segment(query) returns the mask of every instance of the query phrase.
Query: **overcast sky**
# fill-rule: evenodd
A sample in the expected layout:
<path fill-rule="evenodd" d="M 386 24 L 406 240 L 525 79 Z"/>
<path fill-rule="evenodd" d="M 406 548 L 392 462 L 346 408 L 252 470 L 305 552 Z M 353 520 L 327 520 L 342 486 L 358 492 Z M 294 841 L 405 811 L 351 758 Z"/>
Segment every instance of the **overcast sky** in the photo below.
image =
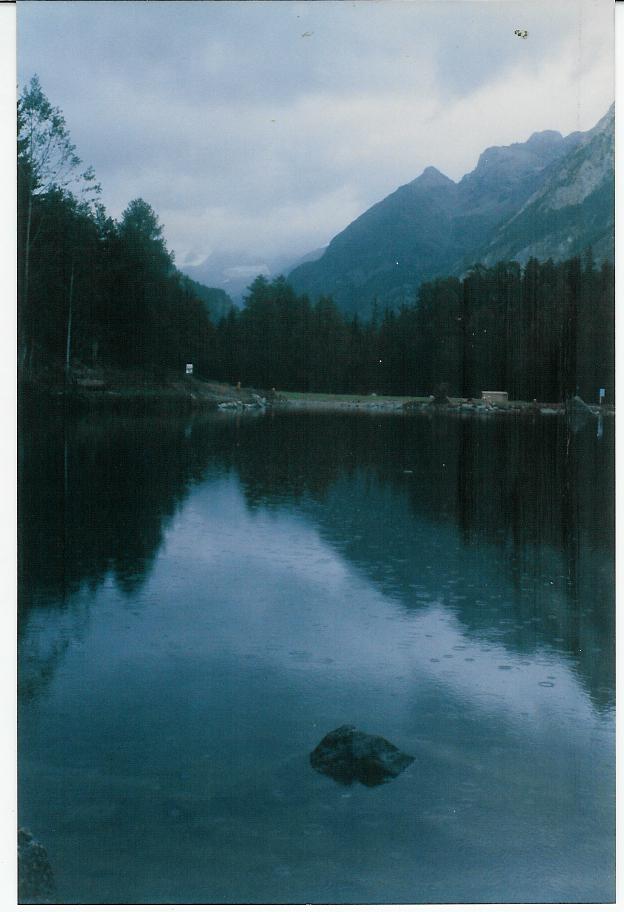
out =
<path fill-rule="evenodd" d="M 116 218 L 131 199 L 140 196 L 155 206 L 180 269 L 218 254 L 231 254 L 242 263 L 298 256 L 323 245 L 365 209 L 433 164 L 455 180 L 472 169 L 484 147 L 524 140 L 535 130 L 556 129 L 564 133 L 591 128 L 613 102 L 613 3 L 609 0 L 520 0 L 445 0 L 278 2 L 193 2 L 96 0 L 39 2 L 18 0 L 18 79 L 21 87 L 36 71 L 51 102 L 61 108 L 83 161 L 95 167 L 108 211 Z M 527 29 L 527 39 L 514 36 L 514 29 Z"/>

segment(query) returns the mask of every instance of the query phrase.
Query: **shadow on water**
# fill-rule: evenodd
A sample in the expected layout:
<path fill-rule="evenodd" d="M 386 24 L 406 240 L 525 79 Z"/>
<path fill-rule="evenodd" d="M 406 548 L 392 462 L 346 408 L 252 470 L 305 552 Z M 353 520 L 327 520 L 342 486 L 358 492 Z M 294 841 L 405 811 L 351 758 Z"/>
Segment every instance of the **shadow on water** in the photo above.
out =
<path fill-rule="evenodd" d="M 20 446 L 19 548 L 20 636 L 31 653 L 39 651 L 36 680 L 21 680 L 25 689 L 45 684 L 66 649 L 89 623 L 89 594 L 110 583 L 128 595 L 139 590 L 149 576 L 167 528 L 195 484 L 210 477 L 238 476 L 249 511 L 293 509 L 310 521 L 339 554 L 412 613 L 437 600 L 451 608 L 469 633 L 497 639 L 520 654 L 544 645 L 571 658 L 581 682 L 598 708 L 612 705 L 614 678 L 614 468 L 613 421 L 605 422 L 598 437 L 594 421 L 575 432 L 559 419 L 487 420 L 357 415 L 268 414 L 264 417 L 64 416 L 60 414 L 24 417 Z M 56 612 L 57 637 L 37 640 L 40 612 Z M 502 603 L 497 579 L 513 582 L 513 604 Z"/>

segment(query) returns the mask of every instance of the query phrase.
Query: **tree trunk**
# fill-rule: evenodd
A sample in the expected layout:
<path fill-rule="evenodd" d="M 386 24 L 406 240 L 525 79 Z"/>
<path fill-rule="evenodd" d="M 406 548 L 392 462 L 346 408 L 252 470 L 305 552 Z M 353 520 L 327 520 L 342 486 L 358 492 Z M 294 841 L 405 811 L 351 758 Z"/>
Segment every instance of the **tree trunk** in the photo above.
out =
<path fill-rule="evenodd" d="M 68 316 L 66 342 L 65 367 L 65 376 L 67 382 L 69 379 L 71 344 L 73 305 L 74 270 L 74 264 L 72 263 L 71 273 L 70 278 L 69 293 Z"/>
<path fill-rule="evenodd" d="M 26 233 L 24 255 L 24 269 L 23 284 L 20 304 L 21 318 L 21 324 L 23 328 L 24 338 L 20 340 L 21 349 L 20 354 L 20 366 L 23 371 L 26 368 L 28 375 L 27 361 L 29 349 L 29 328 L 28 305 L 29 281 L 31 223 L 32 221 L 32 191 L 29 195 L 27 214 Z"/>

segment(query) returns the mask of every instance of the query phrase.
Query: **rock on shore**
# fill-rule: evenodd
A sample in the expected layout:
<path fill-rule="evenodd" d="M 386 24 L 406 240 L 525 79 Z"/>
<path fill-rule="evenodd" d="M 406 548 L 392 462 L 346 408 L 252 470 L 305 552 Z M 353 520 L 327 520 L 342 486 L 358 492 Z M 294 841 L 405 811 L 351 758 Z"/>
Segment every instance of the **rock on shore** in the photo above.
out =
<path fill-rule="evenodd" d="M 18 831 L 18 897 L 20 903 L 43 903 L 52 901 L 54 890 L 54 878 L 51 866 L 49 862 L 46 850 L 41 844 L 37 842 L 28 830 L 21 828 Z"/>

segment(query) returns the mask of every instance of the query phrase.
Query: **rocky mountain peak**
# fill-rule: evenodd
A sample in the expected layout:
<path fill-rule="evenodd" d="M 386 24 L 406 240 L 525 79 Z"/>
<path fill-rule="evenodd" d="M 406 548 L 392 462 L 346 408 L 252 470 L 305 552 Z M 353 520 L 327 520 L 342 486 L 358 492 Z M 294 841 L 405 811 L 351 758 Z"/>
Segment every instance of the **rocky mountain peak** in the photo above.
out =
<path fill-rule="evenodd" d="M 559 131 L 551 130 L 536 131 L 530 136 L 525 145 L 533 150 L 542 149 L 549 149 L 560 144 L 563 140 L 563 136 Z"/>
<path fill-rule="evenodd" d="M 438 186 L 445 186 L 454 185 L 454 181 L 433 166 L 427 166 L 419 176 L 411 183 L 423 188 L 432 188 Z"/>
<path fill-rule="evenodd" d="M 557 154 L 563 143 L 563 137 L 556 131 L 540 131 L 532 134 L 530 138 L 524 143 L 516 143 L 506 146 L 494 146 L 487 148 L 481 153 L 475 170 L 465 178 L 473 176 L 480 177 L 486 175 L 493 175 L 496 179 L 521 172 L 539 170 L 547 165 Z"/>
<path fill-rule="evenodd" d="M 608 111 L 586 135 L 590 137 L 599 133 L 614 133 L 615 105 L 613 102 Z"/>

